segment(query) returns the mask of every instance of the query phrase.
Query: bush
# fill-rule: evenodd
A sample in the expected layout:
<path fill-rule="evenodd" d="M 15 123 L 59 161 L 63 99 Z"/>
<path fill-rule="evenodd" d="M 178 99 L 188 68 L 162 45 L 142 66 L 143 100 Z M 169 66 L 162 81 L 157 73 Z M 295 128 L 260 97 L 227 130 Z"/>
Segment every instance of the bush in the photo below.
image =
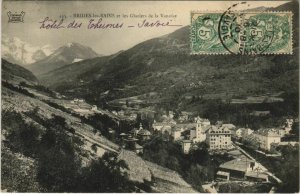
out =
<path fill-rule="evenodd" d="M 2 81 L 2 86 L 3 86 L 17 92 L 21 93 L 30 97 L 34 97 L 36 96 L 28 91 L 28 90 L 18 86 L 13 86 L 15 85 L 8 83 L 10 82 L 4 81 Z"/>
<path fill-rule="evenodd" d="M 56 97 L 56 93 L 51 90 L 48 88 L 42 85 L 30 85 L 23 81 L 18 84 L 21 85 L 19 86 L 26 87 L 30 88 L 35 89 L 40 92 L 43 92 L 49 94 L 49 96 L 56 98 L 54 97 Z"/>
<path fill-rule="evenodd" d="M 63 106 L 51 101 L 47 100 L 41 100 L 46 103 L 50 106 L 52 107 L 60 110 L 67 113 L 71 113 L 72 112 Z"/>
<path fill-rule="evenodd" d="M 144 145 L 143 158 L 150 161 L 173 170 L 180 172 L 182 171 L 182 159 L 183 161 L 182 153 L 179 151 L 181 150 L 179 146 L 179 145 L 172 143 L 174 142 L 166 141 L 164 140 L 163 136 L 159 135 L 158 136 L 154 136 L 149 142 Z"/>
<path fill-rule="evenodd" d="M 7 189 L 7 192 L 39 192 L 40 188 L 36 179 L 36 167 L 34 163 L 31 163 L 31 161 L 26 159 L 19 158 L 16 154 L 12 152 L 4 146 L 2 144 L 1 151 L 1 188 L 3 189 Z"/>
<path fill-rule="evenodd" d="M 56 129 L 47 129 L 46 133 L 42 136 L 40 144 L 40 149 L 38 161 L 39 162 L 38 171 L 37 177 L 42 187 L 46 189 L 47 192 L 65 192 L 67 191 L 72 192 L 77 183 L 76 182 L 81 165 L 81 161 L 75 152 L 77 145 L 73 143 L 73 136 L 69 137 L 64 130 Z M 50 120 L 54 121 L 53 125 L 65 126 L 65 121 L 60 117 L 55 117 Z"/>
<path fill-rule="evenodd" d="M 119 161 L 117 158 L 117 156 L 111 153 L 105 153 L 102 158 L 97 159 L 99 160 L 92 161 L 91 165 L 85 168 L 83 168 L 80 180 L 81 180 L 81 184 L 78 184 L 77 192 L 131 192 L 135 191 L 135 184 L 128 180 L 128 175 L 123 170 L 128 168 L 126 164 L 123 160 Z"/>
<path fill-rule="evenodd" d="M 41 130 L 32 124 L 29 124 L 24 121 L 21 114 L 14 111 L 12 112 L 4 112 L 3 117 L 3 125 L 7 130 L 8 134 L 7 135 L 7 146 L 16 152 L 19 152 L 27 156 L 35 157 L 36 153 L 37 153 L 37 149 L 39 142 L 39 138 L 41 134 Z"/>
<path fill-rule="evenodd" d="M 193 164 L 187 172 L 186 175 L 187 182 L 188 182 L 194 186 L 197 190 L 203 192 L 202 189 L 202 183 L 203 185 L 205 181 L 212 181 L 214 176 L 214 171 L 210 171 L 210 169 L 204 166 L 199 165 L 197 164 Z"/>

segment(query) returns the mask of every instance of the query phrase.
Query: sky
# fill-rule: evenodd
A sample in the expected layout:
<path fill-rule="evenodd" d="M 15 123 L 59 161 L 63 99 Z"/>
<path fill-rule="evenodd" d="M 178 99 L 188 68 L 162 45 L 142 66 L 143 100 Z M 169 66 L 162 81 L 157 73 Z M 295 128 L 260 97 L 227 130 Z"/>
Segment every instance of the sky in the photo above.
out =
<path fill-rule="evenodd" d="M 108 55 L 113 54 L 119 51 L 128 49 L 141 42 L 170 33 L 180 28 L 190 24 L 190 12 L 195 10 L 200 11 L 210 11 L 225 10 L 229 7 L 238 2 L 210 1 L 121 1 L 22 1 L 2 1 L 2 32 L 10 37 L 16 37 L 35 46 L 51 45 L 54 49 L 71 42 L 77 42 L 83 45 L 89 46 L 99 54 Z M 87 25 L 91 18 L 75 18 L 78 23 L 83 22 L 82 27 L 75 29 L 40 29 L 41 23 L 47 17 L 58 20 L 60 15 L 66 15 L 67 17 L 64 21 L 63 26 L 74 20 L 73 13 L 84 14 L 115 14 L 114 18 L 103 18 L 102 23 L 124 23 L 124 27 L 117 29 L 87 29 Z M 137 23 L 141 24 L 145 18 L 130 17 L 131 14 L 140 15 L 158 14 L 159 18 L 147 18 L 147 21 L 154 22 L 158 19 L 162 22 L 168 22 L 178 26 L 138 28 Z M 267 7 L 275 7 L 287 2 L 285 1 L 248 1 L 247 4 L 239 4 L 235 9 L 249 9 L 262 6 Z M 25 12 L 24 23 L 9 23 L 7 12 L 18 13 Z M 172 16 L 168 18 L 161 18 L 160 14 Z M 122 14 L 127 14 L 129 17 L 124 18 Z M 119 14 L 121 18 L 115 18 Z M 93 18 L 97 20 L 100 18 Z"/>

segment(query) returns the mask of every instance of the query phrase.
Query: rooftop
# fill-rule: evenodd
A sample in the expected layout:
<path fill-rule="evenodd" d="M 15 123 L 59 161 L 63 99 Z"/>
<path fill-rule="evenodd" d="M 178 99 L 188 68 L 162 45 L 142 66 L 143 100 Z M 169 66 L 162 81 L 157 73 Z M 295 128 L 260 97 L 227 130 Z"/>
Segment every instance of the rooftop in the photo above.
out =
<path fill-rule="evenodd" d="M 141 129 L 138 133 L 138 135 L 146 136 L 150 136 L 151 135 L 150 131 L 149 131 L 145 129 Z"/>
<path fill-rule="evenodd" d="M 255 162 L 254 161 L 244 156 L 241 156 L 241 157 L 224 163 L 220 165 L 220 168 L 225 169 L 240 171 L 246 172 L 247 169 L 251 162 Z"/>
<path fill-rule="evenodd" d="M 198 116 L 197 117 L 193 119 L 196 121 L 197 123 L 197 121 L 204 122 L 211 122 L 207 119 L 201 118 Z"/>
<path fill-rule="evenodd" d="M 230 173 L 222 171 L 218 171 L 217 174 L 218 175 L 225 176 L 229 176 L 230 174 Z"/>
<path fill-rule="evenodd" d="M 156 120 L 153 124 L 153 126 L 159 126 L 172 125 L 176 124 L 176 122 L 174 121 L 168 121 L 156 122 Z"/>
<path fill-rule="evenodd" d="M 138 132 L 138 129 L 137 128 L 133 128 L 129 133 L 134 134 Z"/>
<path fill-rule="evenodd" d="M 188 123 L 182 123 L 176 124 L 176 126 L 174 127 L 178 128 L 182 128 L 187 129 L 188 127 L 188 129 L 196 127 L 196 123 L 192 123 L 190 122 Z"/>
<path fill-rule="evenodd" d="M 215 126 L 213 124 L 209 130 L 209 134 L 231 134 L 231 131 L 225 126 Z"/>
<path fill-rule="evenodd" d="M 264 173 L 251 171 L 247 171 L 245 175 L 248 177 L 258 178 L 267 180 L 268 179 L 268 175 Z"/>
<path fill-rule="evenodd" d="M 232 150 L 226 153 L 230 154 L 229 155 L 237 157 L 235 156 L 241 156 L 242 154 L 239 150 L 235 149 L 236 150 Z"/>
<path fill-rule="evenodd" d="M 182 143 L 192 143 L 192 140 L 182 140 Z"/>
<path fill-rule="evenodd" d="M 143 149 L 143 147 L 137 143 L 135 143 L 135 149 Z"/>
<path fill-rule="evenodd" d="M 130 137 L 126 138 L 128 139 L 124 139 L 124 141 L 131 142 L 139 141 L 138 140 L 138 139 Z"/>
<path fill-rule="evenodd" d="M 228 127 L 226 128 L 232 129 L 236 128 L 236 126 L 232 124 L 222 124 L 223 127 Z"/>
<path fill-rule="evenodd" d="M 260 129 L 256 131 L 255 132 L 255 133 L 260 135 L 267 136 L 272 137 L 270 136 L 275 137 L 280 137 L 279 131 L 273 128 L 263 128 L 265 129 Z"/>

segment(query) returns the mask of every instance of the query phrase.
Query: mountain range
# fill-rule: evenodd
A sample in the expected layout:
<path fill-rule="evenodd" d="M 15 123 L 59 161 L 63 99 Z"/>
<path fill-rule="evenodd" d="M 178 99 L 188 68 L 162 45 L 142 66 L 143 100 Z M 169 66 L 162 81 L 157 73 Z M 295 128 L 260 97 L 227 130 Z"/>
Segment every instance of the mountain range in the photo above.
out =
<path fill-rule="evenodd" d="M 249 96 L 258 95 L 273 94 L 280 92 L 298 91 L 298 74 L 299 70 L 298 65 L 298 37 L 294 35 L 294 54 L 286 56 L 278 55 L 272 55 L 266 56 L 262 55 L 250 56 L 227 55 L 211 56 L 200 55 L 194 56 L 190 56 L 189 39 L 189 26 L 180 29 L 170 34 L 143 42 L 125 51 L 111 56 L 94 58 L 78 62 L 76 65 L 67 65 L 63 67 L 42 75 L 38 77 L 44 84 L 58 91 L 71 96 L 79 96 L 95 103 L 101 103 L 103 94 L 107 94 L 104 99 L 110 101 L 134 96 L 138 96 L 152 92 L 156 93 L 155 101 L 175 101 L 184 98 L 190 98 L 200 96 L 207 99 L 246 98 Z M 293 11 L 295 20 L 293 28 L 295 32 L 299 32 L 297 2 L 289 2 L 271 10 L 278 10 Z M 145 101 L 152 101 L 149 98 Z"/>
<path fill-rule="evenodd" d="M 4 59 L 2 59 L 2 73 L 1 71 L 2 76 L 2 80 L 8 81 L 14 83 L 26 82 L 31 84 L 35 84 L 39 82 L 38 81 L 37 79 L 33 74 L 33 73 L 23 67 L 20 66 L 15 64 L 10 63 Z"/>
<path fill-rule="evenodd" d="M 34 63 L 29 66 L 28 65 L 28 69 L 32 71 L 35 75 L 40 75 L 56 69 L 64 66 L 64 65 L 73 63 L 78 62 L 82 60 L 87 59 L 98 57 L 99 55 L 89 47 L 84 46 L 78 43 L 68 43 L 68 44 L 61 47 L 56 50 L 50 55 L 41 60 Z"/>
<path fill-rule="evenodd" d="M 289 93 L 293 101 L 289 102 L 285 99 L 283 113 L 288 114 L 288 109 L 298 109 L 299 101 L 299 53 L 298 35 L 294 36 L 294 55 L 265 55 L 249 56 L 227 55 L 206 56 L 202 55 L 190 55 L 189 38 L 189 25 L 170 34 L 142 42 L 134 47 L 109 56 L 100 56 L 90 48 L 76 43 L 71 43 L 52 51 L 40 48 L 34 48 L 22 43 L 16 37 L 9 41 L 5 40 L 2 64 L 2 153 L 2 170 L 4 174 L 1 187 L 9 192 L 19 191 L 32 192 L 47 192 L 46 187 L 55 186 L 59 182 L 73 182 L 68 178 L 77 177 L 62 171 L 59 167 L 78 170 L 71 165 L 75 159 L 68 154 L 80 158 L 80 166 L 88 164 L 93 160 L 102 156 L 104 152 L 117 151 L 121 148 L 103 135 L 98 135 L 95 131 L 111 127 L 102 124 L 118 125 L 121 120 L 118 116 L 111 117 L 108 111 L 98 108 L 102 116 L 96 121 L 104 127 L 97 127 L 65 107 L 69 104 L 75 106 L 70 100 L 74 98 L 83 98 L 87 101 L 86 106 L 90 107 L 94 104 L 100 104 L 104 101 L 115 103 L 132 99 L 147 104 L 155 105 L 161 102 L 172 102 L 176 108 L 180 107 L 186 99 L 190 100 L 199 97 L 203 99 L 219 99 L 226 100 L 230 98 L 246 99 L 250 96 L 277 95 Z M 125 150 L 118 155 L 128 166 L 127 172 L 131 181 L 149 184 L 153 192 L 195 192 L 191 185 L 187 184 L 178 173 L 144 160 L 133 152 Z M 278 11 L 286 11 L 290 10 L 294 12 L 294 33 L 299 33 L 299 22 L 298 3 L 294 1 L 280 6 L 271 10 Z M 222 105 L 205 102 L 213 114 L 222 109 Z M 247 111 L 236 106 L 231 113 L 226 109 L 221 114 L 234 114 L 239 111 Z M 59 180 L 53 184 L 44 185 L 40 176 L 45 177 L 45 180 Z M 189 105 L 191 109 L 199 109 L 197 102 Z M 74 154 L 70 154 L 70 147 L 74 147 Z M 57 91 L 65 95 L 59 95 L 49 89 Z M 63 140 L 66 133 L 68 141 Z M 67 142 L 72 142 L 72 146 L 68 146 Z M 142 191 L 145 186 L 140 184 Z M 57 156 L 54 161 L 52 156 Z"/>
<path fill-rule="evenodd" d="M 10 37 L 4 34 L 2 36 L 2 58 L 14 64 L 18 64 L 32 71 L 35 75 L 39 75 L 53 70 L 62 67 L 67 64 L 71 64 L 83 60 L 97 57 L 101 56 L 91 49 L 90 47 L 84 46 L 78 43 L 69 43 L 57 49 L 52 48 L 49 44 L 42 47 L 34 46 L 16 37 Z"/>
<path fill-rule="evenodd" d="M 50 45 L 46 45 L 42 47 L 35 46 L 23 41 L 20 39 L 16 37 L 10 37 L 6 34 L 2 34 L 2 58 L 6 59 L 7 61 L 21 65 L 26 66 L 35 62 L 43 59 L 53 53 L 54 49 Z"/>

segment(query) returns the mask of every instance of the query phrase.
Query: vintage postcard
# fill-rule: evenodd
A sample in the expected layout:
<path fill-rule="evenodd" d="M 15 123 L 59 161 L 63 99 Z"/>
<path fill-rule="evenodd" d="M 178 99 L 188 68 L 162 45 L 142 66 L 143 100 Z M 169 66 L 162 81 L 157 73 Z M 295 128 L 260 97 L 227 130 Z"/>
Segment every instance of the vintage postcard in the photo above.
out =
<path fill-rule="evenodd" d="M 87 1 L 82 0 L 55 1 L 3 0 L 1 7 L 1 192 L 92 193 L 129 193 L 134 192 L 165 193 L 299 193 L 299 4 L 298 0 L 286 1 Z"/>

